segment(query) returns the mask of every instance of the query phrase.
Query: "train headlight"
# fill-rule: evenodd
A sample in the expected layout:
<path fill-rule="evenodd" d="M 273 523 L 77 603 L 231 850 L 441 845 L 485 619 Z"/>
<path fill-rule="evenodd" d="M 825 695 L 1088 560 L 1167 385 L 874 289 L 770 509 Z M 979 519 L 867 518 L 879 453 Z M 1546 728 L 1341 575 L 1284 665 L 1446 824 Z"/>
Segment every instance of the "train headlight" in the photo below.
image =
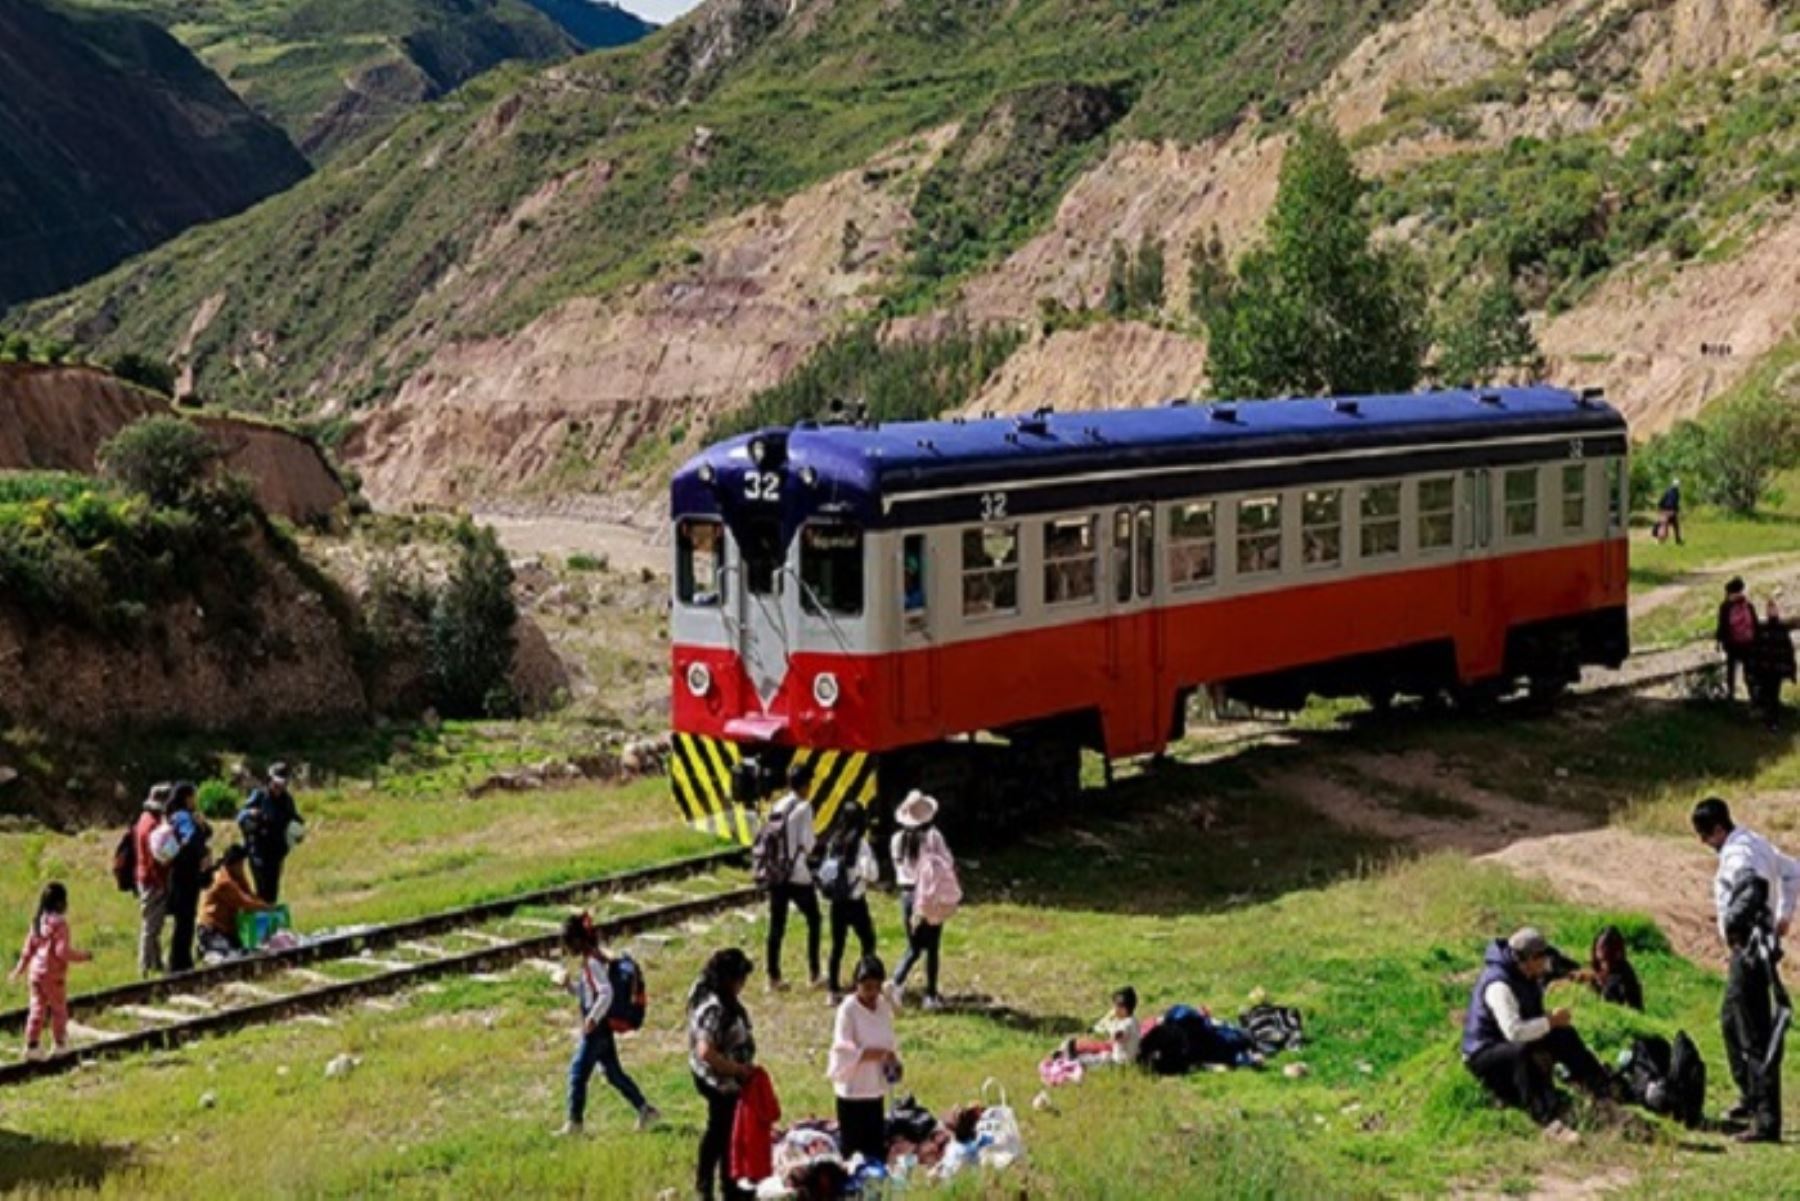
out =
<path fill-rule="evenodd" d="M 814 677 L 812 688 L 813 698 L 822 707 L 828 709 L 835 707 L 840 698 L 841 693 L 839 681 L 833 672 L 821 672 Z"/>
<path fill-rule="evenodd" d="M 756 465 L 761 466 L 767 454 L 767 447 L 765 441 L 759 438 L 751 441 L 748 448 L 749 454 L 752 460 Z"/>
<path fill-rule="evenodd" d="M 703 698 L 711 691 L 712 681 L 710 670 L 702 663 L 696 662 L 690 664 L 685 674 L 686 687 L 695 698 Z"/>

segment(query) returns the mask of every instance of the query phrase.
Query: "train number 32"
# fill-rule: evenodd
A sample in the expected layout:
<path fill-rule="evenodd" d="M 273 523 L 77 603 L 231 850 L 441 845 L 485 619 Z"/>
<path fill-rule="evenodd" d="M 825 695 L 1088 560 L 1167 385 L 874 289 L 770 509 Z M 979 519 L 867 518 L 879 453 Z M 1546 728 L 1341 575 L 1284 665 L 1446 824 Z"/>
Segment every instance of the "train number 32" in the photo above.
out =
<path fill-rule="evenodd" d="M 996 521 L 1005 519 L 1007 515 L 1007 494 L 1003 492 L 988 492 L 980 495 L 980 508 L 981 516 L 984 521 Z"/>
<path fill-rule="evenodd" d="M 745 495 L 748 500 L 774 503 L 780 500 L 781 475 L 773 472 L 748 472 L 745 477 Z"/>

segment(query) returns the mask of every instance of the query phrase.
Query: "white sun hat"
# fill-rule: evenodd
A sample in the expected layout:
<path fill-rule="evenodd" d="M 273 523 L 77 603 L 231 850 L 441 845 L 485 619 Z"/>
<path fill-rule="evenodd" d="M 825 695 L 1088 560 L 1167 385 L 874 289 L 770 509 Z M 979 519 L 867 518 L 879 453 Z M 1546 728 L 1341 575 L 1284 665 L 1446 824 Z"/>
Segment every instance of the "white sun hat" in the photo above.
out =
<path fill-rule="evenodd" d="M 896 810 L 896 820 L 902 827 L 915 828 L 928 824 L 935 818 L 939 807 L 938 803 L 934 798 L 915 789 L 910 792 Z"/>

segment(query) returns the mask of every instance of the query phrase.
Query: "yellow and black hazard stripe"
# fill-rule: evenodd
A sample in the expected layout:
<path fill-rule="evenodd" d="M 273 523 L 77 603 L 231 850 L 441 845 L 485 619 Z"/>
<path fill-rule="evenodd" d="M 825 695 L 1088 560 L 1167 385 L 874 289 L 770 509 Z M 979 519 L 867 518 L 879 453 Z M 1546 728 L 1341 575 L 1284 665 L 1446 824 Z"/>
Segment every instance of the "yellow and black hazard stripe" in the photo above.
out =
<path fill-rule="evenodd" d="M 705 736 L 677 733 L 673 735 L 669 769 L 672 792 L 685 822 L 694 828 L 747 846 L 751 844 L 756 826 L 755 816 L 733 798 L 732 768 L 741 760 L 741 753 L 735 743 Z"/>
<path fill-rule="evenodd" d="M 822 834 L 828 829 L 845 800 L 855 800 L 867 809 L 873 805 L 877 791 L 877 762 L 875 756 L 860 752 L 800 748 L 795 753 L 794 762 L 811 765 L 812 771 L 810 798 L 814 807 L 816 831 Z"/>

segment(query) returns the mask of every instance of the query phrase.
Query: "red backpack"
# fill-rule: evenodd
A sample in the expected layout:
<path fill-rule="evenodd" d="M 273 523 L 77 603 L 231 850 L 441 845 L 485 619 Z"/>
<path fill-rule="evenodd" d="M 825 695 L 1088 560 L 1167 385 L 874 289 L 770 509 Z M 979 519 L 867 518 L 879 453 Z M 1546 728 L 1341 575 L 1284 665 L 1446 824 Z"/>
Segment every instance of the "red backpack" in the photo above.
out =
<path fill-rule="evenodd" d="M 1757 625 L 1756 618 L 1753 608 L 1747 600 L 1740 598 L 1728 605 L 1727 622 L 1727 632 L 1732 646 L 1741 648 L 1751 646 L 1756 641 Z"/>

